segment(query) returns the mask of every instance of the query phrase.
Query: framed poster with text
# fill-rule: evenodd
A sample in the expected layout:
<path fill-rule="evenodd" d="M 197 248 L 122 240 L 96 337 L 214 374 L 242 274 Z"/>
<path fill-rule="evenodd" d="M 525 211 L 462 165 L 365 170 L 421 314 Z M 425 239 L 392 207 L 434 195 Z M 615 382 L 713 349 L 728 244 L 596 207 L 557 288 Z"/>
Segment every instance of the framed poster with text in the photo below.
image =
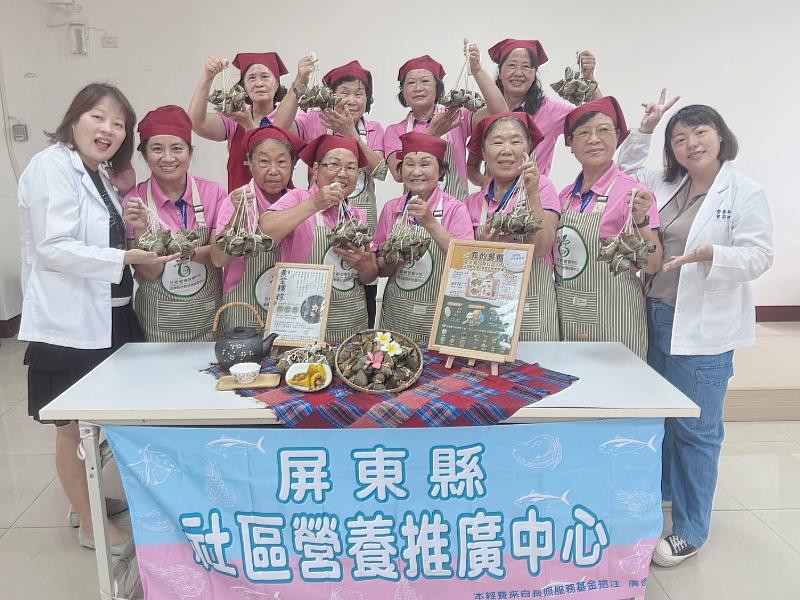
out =
<path fill-rule="evenodd" d="M 335 268 L 331 265 L 276 263 L 272 286 L 267 321 L 267 332 L 279 334 L 275 346 L 303 346 L 325 338 L 330 298 Z"/>
<path fill-rule="evenodd" d="M 465 240 L 451 240 L 445 264 L 429 343 L 429 347 L 444 354 L 501 363 L 515 359 L 525 297 L 531 271 L 534 249 L 532 244 L 503 243 Z"/>

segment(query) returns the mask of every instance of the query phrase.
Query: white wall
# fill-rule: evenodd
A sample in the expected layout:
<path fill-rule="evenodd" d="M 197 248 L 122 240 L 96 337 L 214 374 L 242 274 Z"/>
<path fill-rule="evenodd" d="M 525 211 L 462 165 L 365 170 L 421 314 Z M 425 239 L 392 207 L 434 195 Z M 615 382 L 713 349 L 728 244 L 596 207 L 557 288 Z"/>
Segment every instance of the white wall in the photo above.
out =
<path fill-rule="evenodd" d="M 202 69 L 205 56 L 213 52 L 232 58 L 237 51 L 278 50 L 292 72 L 304 52 L 317 51 L 323 71 L 357 57 L 374 74 L 377 100 L 371 116 L 387 125 L 405 116 L 396 99 L 396 70 L 407 58 L 428 52 L 442 62 L 454 79 L 461 67 L 461 41 L 466 35 L 484 50 L 504 37 L 539 37 L 551 58 L 539 74 L 545 87 L 560 78 L 562 69 L 573 62 L 576 50 L 589 48 L 599 57 L 598 78 L 605 93 L 617 96 L 633 125 L 639 121 L 641 101 L 654 98 L 663 85 L 684 97 L 683 103 L 707 103 L 719 109 L 739 138 L 742 150 L 736 166 L 766 186 L 775 216 L 776 267 L 755 285 L 759 305 L 800 305 L 800 283 L 794 263 L 800 258 L 800 237 L 794 232 L 800 213 L 793 191 L 797 127 L 790 101 L 800 92 L 793 64 L 797 49 L 796 30 L 800 9 L 783 0 L 766 0 L 757 4 L 740 0 L 605 2 L 546 3 L 535 0 L 492 2 L 465 0 L 456 4 L 415 0 L 372 4 L 347 0 L 336 2 L 287 2 L 183 0 L 78 0 L 84 9 L 72 19 L 119 37 L 119 49 L 100 48 L 100 31 L 92 31 L 89 56 L 70 55 L 66 28 L 46 28 L 49 11 L 44 0 L 0 0 L 6 9 L 0 24 L 0 43 L 10 115 L 28 124 L 32 140 L 13 146 L 21 167 L 46 144 L 41 130 L 55 128 L 74 93 L 88 81 L 112 79 L 131 100 L 140 117 L 152 108 L 166 103 L 187 104 Z M 226 153 L 224 145 L 198 140 L 193 172 L 224 182 Z M 0 205 L 12 221 L 15 210 L 15 186 L 6 155 L 0 149 Z M 6 287 L 18 269 L 18 256 L 8 248 L 17 231 L 0 240 L 0 286 Z M 565 147 L 559 146 L 552 174 L 557 187 L 562 188 L 576 175 L 577 165 Z M 388 183 L 378 192 L 389 199 L 398 189 Z M 653 165 L 660 163 L 661 140 L 651 158 Z M 147 173 L 139 162 L 140 175 Z"/>

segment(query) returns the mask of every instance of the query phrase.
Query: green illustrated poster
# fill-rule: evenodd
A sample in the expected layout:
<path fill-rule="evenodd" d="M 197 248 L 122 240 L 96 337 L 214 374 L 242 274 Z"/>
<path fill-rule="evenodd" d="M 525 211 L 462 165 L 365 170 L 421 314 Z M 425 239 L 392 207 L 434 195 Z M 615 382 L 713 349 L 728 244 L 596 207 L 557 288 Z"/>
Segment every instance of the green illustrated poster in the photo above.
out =
<path fill-rule="evenodd" d="M 439 347 L 448 352 L 452 349 L 459 349 L 474 353 L 511 357 L 515 351 L 523 302 L 532 259 L 533 247 L 519 244 L 506 244 L 486 242 L 456 242 L 451 245 L 442 285 L 431 346 Z"/>

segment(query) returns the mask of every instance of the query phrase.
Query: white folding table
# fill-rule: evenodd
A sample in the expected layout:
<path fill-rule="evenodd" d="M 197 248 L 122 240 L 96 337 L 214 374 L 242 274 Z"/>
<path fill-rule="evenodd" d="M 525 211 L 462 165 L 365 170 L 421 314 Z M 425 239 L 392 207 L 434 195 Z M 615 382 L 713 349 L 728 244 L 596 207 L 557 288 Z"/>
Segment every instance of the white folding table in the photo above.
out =
<path fill-rule="evenodd" d="M 144 343 L 126 345 L 39 412 L 43 420 L 80 420 L 95 537 L 101 600 L 114 600 L 114 579 L 108 539 L 99 444 L 100 425 L 207 426 L 250 425 L 279 426 L 274 412 L 252 399 L 215 389 L 216 379 L 201 371 L 215 361 L 213 343 Z M 701 409 L 620 343 L 532 343 L 519 343 L 517 358 L 579 377 L 570 387 L 535 404 L 521 408 L 504 423 L 529 423 L 546 421 L 636 418 L 698 417 Z"/>

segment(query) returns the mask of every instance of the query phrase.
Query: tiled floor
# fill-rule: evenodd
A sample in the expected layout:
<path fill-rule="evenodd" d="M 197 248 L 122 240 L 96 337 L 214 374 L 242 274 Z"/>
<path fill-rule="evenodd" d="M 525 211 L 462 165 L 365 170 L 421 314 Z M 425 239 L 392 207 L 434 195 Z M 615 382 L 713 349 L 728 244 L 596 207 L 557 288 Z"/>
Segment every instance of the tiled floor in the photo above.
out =
<path fill-rule="evenodd" d="M 727 423 L 727 437 L 721 462 L 719 487 L 715 499 L 711 539 L 698 556 L 671 570 L 653 569 L 647 600 L 716 600 L 720 599 L 793 600 L 800 598 L 800 422 Z M 21 363 L 25 345 L 4 339 L 0 345 L 0 531 L 0 598 L 11 600 L 57 599 L 62 600 L 86 600 L 98 598 L 93 552 L 78 547 L 75 531 L 65 525 L 66 500 L 55 476 L 53 428 L 36 424 L 27 417 L 25 404 L 26 372 Z M 759 347 L 770 347 L 772 341 L 798 336 L 800 327 L 789 323 L 786 337 L 778 325 L 759 329 Z M 748 369 L 746 354 L 737 356 L 738 377 L 764 377 L 760 369 Z M 788 365 L 780 368 L 796 377 L 795 352 L 783 354 Z M 120 493 L 118 478 L 111 476 L 109 494 Z M 665 525 L 669 527 L 669 511 L 665 511 Z"/>

